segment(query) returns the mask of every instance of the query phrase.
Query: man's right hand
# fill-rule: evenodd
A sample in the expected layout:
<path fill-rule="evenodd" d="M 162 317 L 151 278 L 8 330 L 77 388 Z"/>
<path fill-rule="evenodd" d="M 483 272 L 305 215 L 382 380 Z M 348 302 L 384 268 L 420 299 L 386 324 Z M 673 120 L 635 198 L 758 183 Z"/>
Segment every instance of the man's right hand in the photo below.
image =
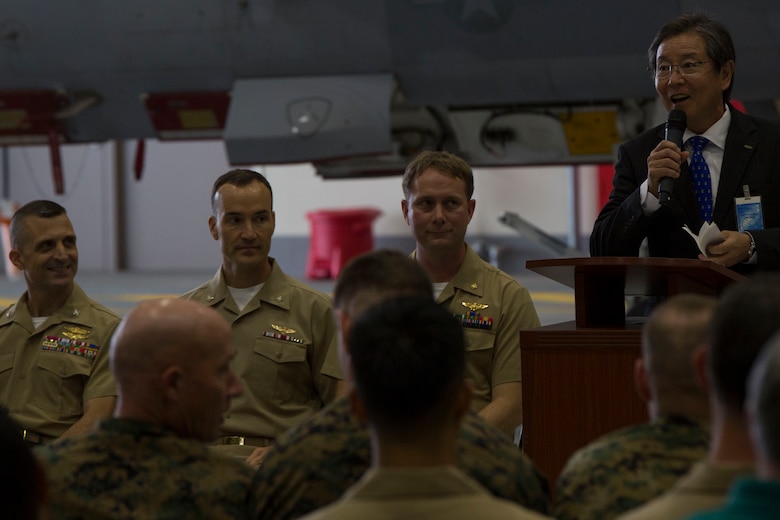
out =
<path fill-rule="evenodd" d="M 252 466 L 257 467 L 261 464 L 266 452 L 270 447 L 258 447 L 249 455 L 245 461 L 248 464 Z"/>
<path fill-rule="evenodd" d="M 647 158 L 648 175 L 647 179 L 648 183 L 648 191 L 658 198 L 658 188 L 661 178 L 665 177 L 678 178 L 680 174 L 682 161 L 687 160 L 690 156 L 690 152 L 686 151 L 682 151 L 671 141 L 663 140 L 656 146 Z"/>

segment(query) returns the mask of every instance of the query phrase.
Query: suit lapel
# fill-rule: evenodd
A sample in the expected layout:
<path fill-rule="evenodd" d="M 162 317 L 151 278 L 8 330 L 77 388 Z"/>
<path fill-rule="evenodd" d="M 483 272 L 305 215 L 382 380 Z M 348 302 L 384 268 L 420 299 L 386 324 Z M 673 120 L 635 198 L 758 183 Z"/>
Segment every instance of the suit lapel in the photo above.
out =
<path fill-rule="evenodd" d="M 753 155 L 757 140 L 755 133 L 755 128 L 752 122 L 731 106 L 732 119 L 727 136 L 716 201 L 713 210 L 713 221 L 723 223 L 729 214 L 734 212 L 734 195 L 742 193 L 741 185 L 744 183 L 747 167 Z"/>

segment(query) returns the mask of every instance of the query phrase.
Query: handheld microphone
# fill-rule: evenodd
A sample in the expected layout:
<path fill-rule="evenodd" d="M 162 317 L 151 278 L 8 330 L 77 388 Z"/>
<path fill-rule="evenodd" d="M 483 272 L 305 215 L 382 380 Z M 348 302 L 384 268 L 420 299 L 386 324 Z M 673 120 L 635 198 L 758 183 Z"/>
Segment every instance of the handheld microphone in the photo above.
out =
<path fill-rule="evenodd" d="M 675 109 L 670 112 L 664 128 L 664 139 L 674 143 L 682 150 L 683 135 L 687 125 L 687 117 L 685 112 Z M 663 177 L 659 183 L 658 189 L 659 201 L 661 205 L 666 205 L 670 202 L 671 194 L 673 190 L 674 180 L 672 177 Z"/>

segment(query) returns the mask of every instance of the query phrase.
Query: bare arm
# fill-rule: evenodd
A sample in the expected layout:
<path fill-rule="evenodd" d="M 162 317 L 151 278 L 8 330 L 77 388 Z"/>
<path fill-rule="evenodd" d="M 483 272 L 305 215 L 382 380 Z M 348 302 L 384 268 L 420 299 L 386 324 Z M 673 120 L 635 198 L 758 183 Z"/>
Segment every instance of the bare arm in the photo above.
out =
<path fill-rule="evenodd" d="M 335 396 L 334 400 L 343 397 L 347 394 L 348 388 L 348 384 L 344 380 L 339 380 L 336 385 Z"/>
<path fill-rule="evenodd" d="M 492 388 L 492 401 L 480 411 L 479 415 L 487 421 L 505 433 L 512 439 L 514 439 L 514 431 L 522 422 L 522 387 L 521 382 L 508 382 L 496 386 Z"/>
<path fill-rule="evenodd" d="M 90 431 L 98 420 L 112 415 L 116 401 L 116 396 L 107 396 L 105 397 L 100 397 L 87 400 L 84 404 L 84 412 L 81 418 L 60 436 L 62 437 L 68 437 L 83 434 Z"/>

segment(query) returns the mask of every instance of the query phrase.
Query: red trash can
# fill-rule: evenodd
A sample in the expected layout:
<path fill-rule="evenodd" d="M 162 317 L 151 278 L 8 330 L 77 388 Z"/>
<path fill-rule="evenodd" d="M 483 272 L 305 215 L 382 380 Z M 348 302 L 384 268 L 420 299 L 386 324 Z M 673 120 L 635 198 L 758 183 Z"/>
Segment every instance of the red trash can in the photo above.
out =
<path fill-rule="evenodd" d="M 382 212 L 375 208 L 354 208 L 338 210 L 321 210 L 309 212 L 305 214 L 311 223 L 311 231 L 309 251 L 306 266 L 306 276 L 311 279 L 336 278 L 345 264 L 353 257 L 373 249 L 373 242 L 372 223 Z"/>

